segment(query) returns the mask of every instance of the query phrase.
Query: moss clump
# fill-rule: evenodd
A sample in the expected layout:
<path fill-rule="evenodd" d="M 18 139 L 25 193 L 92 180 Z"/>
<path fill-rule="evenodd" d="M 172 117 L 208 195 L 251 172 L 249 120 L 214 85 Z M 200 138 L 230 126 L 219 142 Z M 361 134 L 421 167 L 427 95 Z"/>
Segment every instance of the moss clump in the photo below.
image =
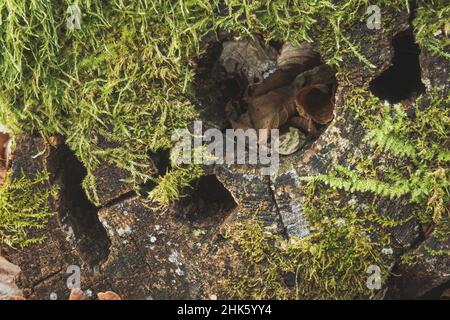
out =
<path fill-rule="evenodd" d="M 386 218 L 382 219 L 377 216 L 375 208 L 370 205 L 359 207 L 344 195 L 319 183 L 309 183 L 305 189 L 304 207 L 312 232 L 310 236 L 300 239 L 284 240 L 274 235 L 255 218 L 239 224 L 227 233 L 232 241 L 238 246 L 241 257 L 246 262 L 245 269 L 231 272 L 230 277 L 223 285 L 231 298 L 274 299 L 350 299 L 371 297 L 372 291 L 366 287 L 369 275 L 367 272 L 370 265 L 377 265 L 381 271 L 381 281 L 387 276 L 389 261 L 382 254 L 382 249 L 389 246 L 390 242 L 387 230 L 391 224 L 396 223 Z"/>
<path fill-rule="evenodd" d="M 443 0 L 432 0 L 430 1 L 419 1 L 419 5 L 416 12 L 416 16 L 413 22 L 416 41 L 420 46 L 427 49 L 434 55 L 443 57 L 450 60 L 450 41 L 448 37 L 450 32 L 450 8 L 447 1 Z"/>
<path fill-rule="evenodd" d="M 19 178 L 13 179 L 8 175 L 0 192 L 0 242 L 13 247 L 18 246 L 24 247 L 30 244 L 42 242 L 45 238 L 44 236 L 33 236 L 35 230 L 45 228 L 47 220 L 54 213 L 50 206 L 51 201 L 55 194 L 55 188 L 48 189 L 48 172 L 38 173 L 35 178 L 31 179 L 23 175 Z"/>
<path fill-rule="evenodd" d="M 334 41 L 325 47 L 334 55 L 327 58 L 338 64 L 342 53 L 349 48 L 352 53 L 362 59 L 351 40 L 343 35 L 344 26 L 365 19 L 365 11 L 371 1 L 361 0 L 338 2 L 329 0 L 311 1 L 256 1 L 216 0 L 207 2 L 200 0 L 176 1 L 145 0 L 139 1 L 110 1 L 94 0 L 77 2 L 82 12 L 81 30 L 67 30 L 65 24 L 67 7 L 71 2 L 13 0 L 0 3 L 0 107 L 0 118 L 17 131 L 38 132 L 45 136 L 57 134 L 65 136 L 67 143 L 88 170 L 84 185 L 91 199 L 95 201 L 96 180 L 94 172 L 101 162 L 106 162 L 128 171 L 135 184 L 150 180 L 148 153 L 172 147 L 171 134 L 175 128 L 185 128 L 196 115 L 191 85 L 195 71 L 195 58 L 203 54 L 201 43 L 204 38 L 219 29 L 224 29 L 240 35 L 261 34 L 268 40 L 289 41 L 293 43 L 312 40 L 327 28 L 332 28 L 326 34 Z M 380 5 L 386 8 L 404 9 L 404 5 L 393 1 L 383 1 Z"/>
<path fill-rule="evenodd" d="M 448 223 L 450 196 L 450 173 L 449 169 L 450 155 L 448 136 L 450 128 L 450 97 L 445 89 L 434 89 L 425 96 L 421 96 L 416 102 L 415 106 L 409 112 L 409 117 L 400 105 L 379 104 L 379 112 L 372 114 L 364 124 L 368 132 L 365 139 L 374 149 L 371 157 L 367 159 L 354 159 L 352 169 L 337 164 L 329 173 L 312 178 L 326 183 L 334 188 L 341 188 L 350 192 L 366 192 L 393 199 L 404 197 L 416 208 L 415 213 L 422 223 L 431 223 L 440 224 L 443 220 Z M 351 105 L 354 110 L 361 110 L 364 106 Z"/>

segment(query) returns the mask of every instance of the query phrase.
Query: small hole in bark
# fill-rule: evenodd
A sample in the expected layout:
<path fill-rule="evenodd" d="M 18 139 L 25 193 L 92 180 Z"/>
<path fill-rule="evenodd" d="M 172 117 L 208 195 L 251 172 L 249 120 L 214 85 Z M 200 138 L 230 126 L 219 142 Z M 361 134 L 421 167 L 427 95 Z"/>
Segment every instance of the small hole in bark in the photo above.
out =
<path fill-rule="evenodd" d="M 177 207 L 179 212 L 187 219 L 195 223 L 204 223 L 208 224 L 209 220 L 215 224 L 219 221 L 223 220 L 237 205 L 231 194 L 216 177 L 215 175 L 207 175 L 198 179 L 192 183 L 192 188 L 190 191 L 188 196 L 180 201 Z"/>
<path fill-rule="evenodd" d="M 243 93 L 238 81 L 235 79 L 227 79 L 223 81 L 223 95 L 227 97 L 232 97 L 230 98 L 237 99 Z"/>
<path fill-rule="evenodd" d="M 420 48 L 415 42 L 414 35 L 412 29 L 408 29 L 394 37 L 392 44 L 394 48 L 394 56 L 392 60 L 392 65 L 382 74 L 370 83 L 370 89 L 373 94 L 381 99 L 386 100 L 391 103 L 397 103 L 412 98 L 416 97 L 426 90 L 421 80 L 421 70 L 419 60 Z"/>
<path fill-rule="evenodd" d="M 171 170 L 170 155 L 170 150 L 166 149 L 162 149 L 150 155 L 150 156 L 155 165 L 157 171 L 154 176 L 156 177 L 160 177 L 164 176 L 167 172 Z M 156 181 L 151 180 L 140 186 L 140 194 L 145 197 L 157 186 Z"/>
<path fill-rule="evenodd" d="M 49 167 L 55 168 L 59 171 L 58 176 L 58 182 L 60 185 L 60 199 L 59 218 L 70 239 L 74 241 L 77 251 L 83 261 L 93 268 L 101 264 L 109 256 L 110 241 L 104 228 L 98 218 L 98 208 L 89 201 L 83 188 L 82 183 L 87 173 L 85 168 L 68 146 L 62 144 L 56 148 L 51 156 L 53 160 Z M 59 168 L 53 161 L 60 162 Z"/>

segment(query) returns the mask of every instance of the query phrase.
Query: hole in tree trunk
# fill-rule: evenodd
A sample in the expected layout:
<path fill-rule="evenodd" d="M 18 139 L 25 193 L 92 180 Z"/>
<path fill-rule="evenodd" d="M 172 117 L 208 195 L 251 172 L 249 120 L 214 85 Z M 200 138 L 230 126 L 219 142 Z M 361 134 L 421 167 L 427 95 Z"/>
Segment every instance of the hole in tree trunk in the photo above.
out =
<path fill-rule="evenodd" d="M 68 146 L 62 144 L 56 148 L 50 158 L 49 168 L 56 170 L 58 175 L 57 182 L 60 186 L 60 200 L 59 217 L 63 227 L 68 234 L 69 239 L 74 242 L 77 251 L 83 261 L 90 267 L 94 269 L 102 263 L 109 256 L 110 241 L 104 228 L 98 218 L 98 208 L 89 201 L 83 188 L 82 183 L 87 173 L 85 168 Z"/>
<path fill-rule="evenodd" d="M 218 221 L 222 221 L 237 205 L 231 194 L 216 177 L 215 175 L 207 175 L 198 179 L 192 183 L 192 189 L 188 192 L 188 196 L 180 201 L 179 202 L 176 207 L 179 214 L 195 224 L 212 224 L 217 225 Z"/>
<path fill-rule="evenodd" d="M 392 44 L 394 48 L 394 55 L 391 66 L 382 74 L 370 83 L 370 89 L 373 94 L 381 99 L 386 100 L 391 103 L 397 103 L 412 98 L 416 97 L 426 90 L 421 80 L 421 70 L 419 60 L 420 49 L 415 41 L 412 29 L 408 29 L 394 37 Z"/>
<path fill-rule="evenodd" d="M 280 129 L 280 155 L 289 155 L 302 148 L 309 141 L 313 141 L 324 132 L 334 117 L 334 95 L 337 85 L 334 69 L 323 63 L 319 53 L 313 50 L 312 46 L 305 43 L 295 47 L 287 43 L 276 43 L 272 42 L 267 45 L 259 36 L 254 39 L 231 40 L 233 38 L 224 36 L 220 42 L 211 41 L 205 45 L 206 55 L 197 62 L 197 72 L 195 82 L 196 94 L 203 116 L 223 131 L 228 128 L 235 129 L 256 129 L 257 135 L 261 129 Z M 264 142 L 264 134 L 259 142 Z"/>

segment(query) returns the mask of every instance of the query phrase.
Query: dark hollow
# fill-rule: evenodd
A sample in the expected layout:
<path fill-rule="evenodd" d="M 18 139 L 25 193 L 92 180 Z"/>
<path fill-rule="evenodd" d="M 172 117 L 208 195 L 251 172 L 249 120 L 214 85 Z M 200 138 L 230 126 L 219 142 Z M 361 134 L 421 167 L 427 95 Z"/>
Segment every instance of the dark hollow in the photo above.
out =
<path fill-rule="evenodd" d="M 106 231 L 98 218 L 98 208 L 89 201 L 82 186 L 82 182 L 87 173 L 83 165 L 69 148 L 65 145 L 60 145 L 57 150 L 60 154 L 59 158 L 61 162 L 61 166 L 59 170 L 59 179 L 61 187 L 60 196 L 60 204 L 59 215 L 62 223 L 72 228 L 75 239 L 75 243 L 77 251 L 81 258 L 92 268 L 97 266 L 107 258 L 109 254 L 110 242 Z"/>
<path fill-rule="evenodd" d="M 421 80 L 421 70 L 419 60 L 420 50 L 416 42 L 411 28 L 395 36 L 392 42 L 394 49 L 394 55 L 391 66 L 383 73 L 371 82 L 370 87 L 371 92 L 380 99 L 386 100 L 391 103 L 397 103 L 407 99 L 416 97 L 426 90 Z"/>
<path fill-rule="evenodd" d="M 189 220 L 195 222 L 202 222 L 209 219 L 212 219 L 214 224 L 224 219 L 237 205 L 231 194 L 216 177 L 215 175 L 208 175 L 200 178 L 192 184 L 192 189 L 189 196 L 182 200 L 179 205 L 179 211 Z"/>

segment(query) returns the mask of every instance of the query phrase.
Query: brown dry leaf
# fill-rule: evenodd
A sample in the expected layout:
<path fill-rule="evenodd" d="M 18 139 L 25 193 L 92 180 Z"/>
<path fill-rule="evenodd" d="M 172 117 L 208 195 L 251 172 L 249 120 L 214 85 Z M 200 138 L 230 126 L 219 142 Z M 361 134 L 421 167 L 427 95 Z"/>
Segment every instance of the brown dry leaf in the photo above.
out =
<path fill-rule="evenodd" d="M 277 67 L 281 69 L 287 69 L 294 68 L 299 65 L 308 65 L 313 61 L 318 65 L 320 61 L 320 57 L 318 53 L 314 51 L 311 45 L 303 43 L 298 46 L 294 46 L 289 43 L 285 43 L 283 46 L 277 59 Z"/>
<path fill-rule="evenodd" d="M 7 300 L 17 296 L 22 296 L 22 291 L 15 285 L 14 279 L 21 271 L 19 267 L 9 262 L 4 258 L 0 256 L 0 300 Z"/>
<path fill-rule="evenodd" d="M 7 158 L 7 146 L 10 139 L 10 135 L 9 134 L 4 132 L 0 132 L 0 161 L 1 161 L 6 164 Z"/>
<path fill-rule="evenodd" d="M 75 288 L 73 289 L 72 289 L 68 300 L 89 300 L 88 296 L 80 289 L 79 288 Z"/>
<path fill-rule="evenodd" d="M 305 71 L 320 65 L 320 55 L 314 51 L 310 45 L 306 44 L 300 44 L 297 48 L 289 44 L 284 44 L 281 50 L 280 54 L 277 58 L 277 68 L 275 72 L 260 83 L 252 86 L 248 89 L 248 94 L 252 96 L 259 96 L 277 88 L 290 85 L 299 74 Z"/>
<path fill-rule="evenodd" d="M 98 296 L 99 300 L 122 300 L 120 296 L 117 294 L 111 291 L 105 291 L 107 292 L 102 292 L 98 293 Z"/>
<path fill-rule="evenodd" d="M 287 122 L 287 119 L 296 111 L 292 104 L 289 104 L 289 100 L 291 93 L 290 87 L 283 87 L 273 90 L 272 90 L 265 94 L 260 96 L 247 97 L 248 113 L 253 125 L 253 128 L 260 129 L 269 129 L 278 128 Z"/>
<path fill-rule="evenodd" d="M 313 136 L 317 136 L 318 135 L 318 131 L 311 117 L 295 116 L 290 119 L 290 124 L 294 127 L 301 129 L 304 132 Z"/>

